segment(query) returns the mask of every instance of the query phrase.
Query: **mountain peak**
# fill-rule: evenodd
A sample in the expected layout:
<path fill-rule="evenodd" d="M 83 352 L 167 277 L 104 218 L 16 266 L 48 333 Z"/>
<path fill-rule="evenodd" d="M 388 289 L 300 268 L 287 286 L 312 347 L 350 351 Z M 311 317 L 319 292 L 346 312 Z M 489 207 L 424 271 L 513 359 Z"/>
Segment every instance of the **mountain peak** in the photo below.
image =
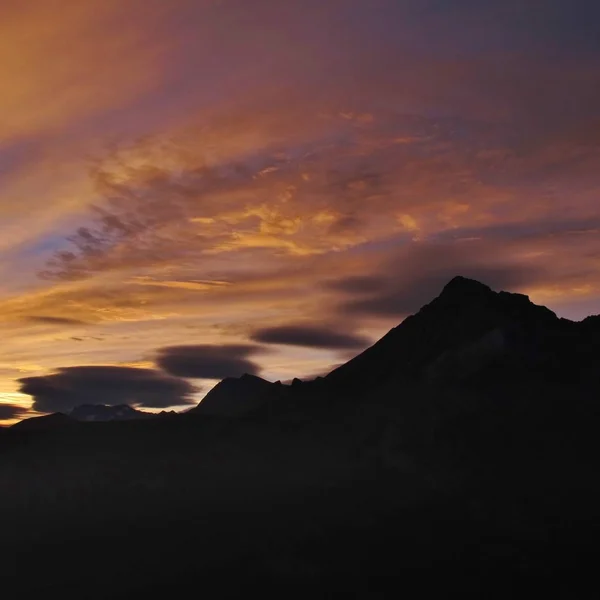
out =
<path fill-rule="evenodd" d="M 244 373 L 238 378 L 240 381 L 249 382 L 265 381 L 265 380 L 258 376 L 248 373 Z M 231 379 L 236 379 L 234 378 L 228 378 Z"/>
<path fill-rule="evenodd" d="M 431 305 L 441 308 L 463 311 L 467 311 L 465 317 L 468 321 L 477 320 L 474 312 L 483 315 L 488 313 L 490 317 L 494 315 L 502 320 L 517 320 L 524 324 L 547 323 L 554 322 L 557 318 L 556 314 L 546 307 L 534 304 L 526 294 L 502 291 L 496 292 L 488 286 L 476 280 L 457 275 L 444 287 L 441 293 Z"/>
<path fill-rule="evenodd" d="M 457 297 L 467 297 L 488 295 L 494 291 L 488 286 L 476 280 L 461 276 L 456 276 L 444 286 L 441 296 L 446 297 L 450 296 Z"/>
<path fill-rule="evenodd" d="M 470 362 L 474 365 L 483 353 L 487 353 L 491 359 L 510 352 L 525 352 L 524 347 L 542 346 L 549 332 L 559 326 L 558 318 L 551 310 L 531 302 L 528 296 L 516 293 L 496 292 L 481 282 L 458 275 L 448 282 L 438 297 L 401 323 L 375 344 L 327 376 L 329 381 L 340 381 L 347 388 L 356 388 L 380 385 L 382 381 L 395 377 L 410 378 L 414 380 L 428 376 L 431 365 L 438 364 L 440 357 L 456 356 L 456 361 Z M 463 356 L 475 356 L 474 360 Z"/>
<path fill-rule="evenodd" d="M 224 379 L 213 388 L 196 407 L 187 412 L 191 413 L 218 416 L 243 416 L 261 404 L 264 398 L 271 389 L 273 384 L 257 376 L 247 373 L 237 378 L 232 377 Z"/>

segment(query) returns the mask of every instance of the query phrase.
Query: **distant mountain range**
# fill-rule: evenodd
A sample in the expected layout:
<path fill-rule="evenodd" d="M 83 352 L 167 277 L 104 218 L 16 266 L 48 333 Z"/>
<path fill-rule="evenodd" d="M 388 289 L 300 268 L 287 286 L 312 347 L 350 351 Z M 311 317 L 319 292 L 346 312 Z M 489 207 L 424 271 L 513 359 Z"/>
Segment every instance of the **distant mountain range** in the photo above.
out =
<path fill-rule="evenodd" d="M 250 375 L 222 380 L 192 411 L 155 417 L 127 406 L 82 406 L 69 415 L 56 414 L 27 420 L 3 431 L 0 437 L 0 516 L 8 514 L 2 534 L 15 562 L 2 586 L 18 585 L 21 599 L 50 590 L 90 598 L 140 598 L 152 593 L 179 597 L 190 586 L 216 586 L 222 597 L 265 591 L 264 583 L 288 582 L 278 593 L 287 596 L 292 589 L 314 597 L 381 597 L 374 588 L 376 581 L 391 581 L 394 598 L 418 583 L 419 595 L 473 594 L 478 597 L 540 597 L 563 589 L 574 598 L 578 586 L 595 585 L 600 519 L 600 316 L 577 322 L 564 320 L 520 294 L 496 292 L 479 282 L 457 276 L 444 287 L 440 295 L 355 358 L 321 378 L 286 385 Z M 95 575 L 108 558 L 111 566 L 99 580 Z M 25 566 L 35 565 L 37 579 L 27 578 Z"/>
<path fill-rule="evenodd" d="M 103 421 L 126 420 L 153 417 L 153 414 L 137 410 L 125 404 L 115 406 L 103 405 L 79 405 L 69 413 L 70 417 L 78 421 Z"/>
<path fill-rule="evenodd" d="M 75 408 L 67 414 L 61 413 L 55 413 L 27 419 L 21 421 L 12 426 L 12 427 L 22 430 L 38 430 L 58 427 L 67 426 L 76 422 L 96 422 L 125 421 L 161 417 L 167 415 L 169 416 L 177 414 L 175 411 L 162 411 L 159 413 L 152 413 L 139 410 L 132 407 L 126 404 L 116 405 L 90 404 L 84 404 Z"/>

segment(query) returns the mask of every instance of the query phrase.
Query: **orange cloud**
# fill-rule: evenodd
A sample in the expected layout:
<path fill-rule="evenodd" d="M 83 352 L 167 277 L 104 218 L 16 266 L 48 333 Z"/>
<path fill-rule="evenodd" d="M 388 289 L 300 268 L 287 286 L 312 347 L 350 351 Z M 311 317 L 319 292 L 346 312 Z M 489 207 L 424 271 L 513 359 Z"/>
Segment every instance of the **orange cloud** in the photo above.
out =
<path fill-rule="evenodd" d="M 49 1 L 26 0 L 10 4 L 4 9 L 0 23 L 0 71 L 3 83 L 0 106 L 3 117 L 0 127 L 0 140 L 59 129 L 78 120 L 123 104 L 148 91 L 157 83 L 157 68 L 162 58 L 161 47 L 155 39 L 151 45 L 145 37 L 149 30 L 147 26 L 162 16 L 157 4 L 146 5 L 136 1 L 126 4 L 112 0 L 94 0 L 83 2 L 72 0 Z M 129 27 L 129 22 L 134 18 L 147 27 Z"/>

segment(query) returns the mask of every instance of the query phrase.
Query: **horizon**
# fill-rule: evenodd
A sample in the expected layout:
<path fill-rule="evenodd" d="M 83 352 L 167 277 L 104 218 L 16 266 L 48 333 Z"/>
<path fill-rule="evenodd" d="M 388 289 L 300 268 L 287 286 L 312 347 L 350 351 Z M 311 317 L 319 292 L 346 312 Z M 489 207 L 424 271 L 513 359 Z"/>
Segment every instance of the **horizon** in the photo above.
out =
<path fill-rule="evenodd" d="M 223 381 L 232 377 L 226 377 L 220 380 L 199 399 L 197 404 L 188 405 L 175 411 L 167 409 L 149 409 L 143 406 L 138 406 L 135 402 L 131 403 L 126 402 L 119 404 L 84 402 L 71 407 L 67 411 L 45 412 L 37 412 L 13 419 L 7 424 L 0 423 L 0 428 L 13 425 L 27 419 L 55 414 L 70 416 L 74 411 L 85 407 L 94 408 L 98 407 L 107 408 L 117 408 L 128 407 L 146 414 L 155 415 L 165 412 L 174 412 L 178 414 L 183 414 L 198 406 L 207 395 Z M 482 282 L 459 275 L 456 275 L 447 282 L 436 296 L 431 301 L 441 296 L 448 286 L 458 280 L 484 287 L 496 294 L 508 290 L 494 290 Z M 307 382 L 328 377 L 330 373 L 362 353 L 372 345 L 358 351 L 354 356 L 349 356 L 345 362 L 333 365 L 325 371 L 305 377 L 301 381 Z M 295 380 L 300 379 L 296 377 L 285 380 L 270 380 L 255 374 L 245 372 L 233 379 L 248 377 L 256 377 L 270 383 L 280 383 L 285 386 L 291 386 Z M 600 315 L 588 315 L 579 320 L 573 319 L 568 319 L 557 314 L 553 313 L 557 320 L 579 323 L 591 317 Z M 526 298 L 534 305 L 541 308 L 548 308 L 541 305 L 537 305 L 527 295 Z M 377 344 L 378 339 L 373 341 L 373 345 Z M 507 292 L 513 294 L 520 294 L 515 292 Z M 420 310 L 412 314 L 419 314 Z"/>
<path fill-rule="evenodd" d="M 131 404 L 144 411 L 183 410 L 195 405 L 222 378 L 248 372 L 272 381 L 310 378 L 350 359 L 433 298 L 456 275 L 473 278 L 495 289 L 521 293 L 562 317 L 577 321 L 600 312 L 600 211 L 600 45 L 595 27 L 600 7 L 585 0 L 558 0 L 543 10 L 533 1 L 492 2 L 388 0 L 266 0 L 76 1 L 21 0 L 0 6 L 0 66 L 6 90 L 0 101 L 0 218 L 3 224 L 0 296 L 0 328 L 4 342 L 0 365 L 0 426 L 111 396 L 111 404 Z"/>

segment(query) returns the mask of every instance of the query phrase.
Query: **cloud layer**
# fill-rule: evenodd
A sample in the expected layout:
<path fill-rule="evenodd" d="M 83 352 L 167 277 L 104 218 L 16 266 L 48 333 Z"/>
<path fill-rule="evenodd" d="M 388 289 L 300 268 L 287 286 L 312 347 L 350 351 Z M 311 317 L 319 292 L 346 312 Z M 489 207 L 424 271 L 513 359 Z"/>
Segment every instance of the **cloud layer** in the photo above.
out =
<path fill-rule="evenodd" d="M 369 340 L 363 336 L 342 332 L 329 328 L 300 324 L 296 325 L 287 325 L 263 328 L 255 331 L 251 334 L 250 339 L 260 343 L 286 345 L 322 349 L 349 350 L 366 348 L 369 344 Z"/>
<path fill-rule="evenodd" d="M 389 255 L 379 264 L 379 275 L 368 277 L 347 277 L 327 282 L 326 286 L 338 292 L 342 299 L 338 306 L 338 311 L 356 319 L 359 315 L 382 316 L 401 318 L 417 311 L 440 293 L 445 284 L 455 276 L 460 275 L 481 281 L 498 290 L 516 290 L 548 280 L 548 272 L 543 264 L 518 258 L 512 258 L 510 248 L 504 248 L 504 252 L 500 252 L 495 244 L 480 240 L 466 240 L 460 243 L 444 242 L 419 242 L 404 246 Z"/>
<path fill-rule="evenodd" d="M 159 371 L 147 369 L 107 366 L 81 366 L 62 368 L 50 375 L 20 378 L 21 392 L 30 395 L 33 399 L 33 410 L 46 413 L 59 412 L 68 412 L 81 404 L 96 404 L 115 405 L 126 404 L 146 408 L 164 408 L 175 405 L 194 403 L 189 399 L 195 388 L 184 380 L 168 376 Z"/>
<path fill-rule="evenodd" d="M 25 417 L 26 410 L 21 406 L 12 404 L 4 403 L 0 403 L 0 421 L 6 420 L 10 420 L 21 417 Z"/>
<path fill-rule="evenodd" d="M 257 346 L 239 344 L 226 346 L 204 345 L 176 346 L 163 348 L 158 351 L 156 361 L 157 365 L 166 372 L 179 377 L 216 380 L 228 377 L 238 377 L 246 373 L 254 375 L 260 371 L 260 366 L 249 358 L 262 350 Z"/>

